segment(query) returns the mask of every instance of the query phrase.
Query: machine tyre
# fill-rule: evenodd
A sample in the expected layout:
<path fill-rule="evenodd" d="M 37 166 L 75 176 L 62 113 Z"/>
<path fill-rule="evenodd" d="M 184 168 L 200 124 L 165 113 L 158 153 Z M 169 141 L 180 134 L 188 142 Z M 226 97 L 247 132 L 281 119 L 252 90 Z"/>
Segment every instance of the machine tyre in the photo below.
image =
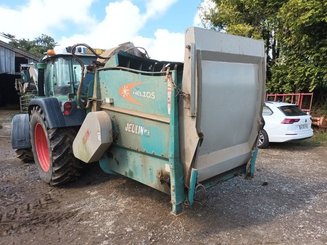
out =
<path fill-rule="evenodd" d="M 48 129 L 44 115 L 40 107 L 34 107 L 31 112 L 30 123 L 30 132 L 32 148 L 35 162 L 38 166 L 40 177 L 41 179 L 52 186 L 61 185 L 74 179 L 79 176 L 82 166 L 80 161 L 74 157 L 72 147 L 73 141 L 77 132 L 77 128 L 60 128 Z"/>
<path fill-rule="evenodd" d="M 34 160 L 33 156 L 32 149 L 18 149 L 14 152 L 16 152 L 17 158 L 21 160 L 22 162 L 26 163 L 30 163 L 34 162 Z"/>
<path fill-rule="evenodd" d="M 263 129 L 259 131 L 258 139 L 257 143 L 257 147 L 261 149 L 267 148 L 269 145 L 269 138 L 267 132 Z"/>

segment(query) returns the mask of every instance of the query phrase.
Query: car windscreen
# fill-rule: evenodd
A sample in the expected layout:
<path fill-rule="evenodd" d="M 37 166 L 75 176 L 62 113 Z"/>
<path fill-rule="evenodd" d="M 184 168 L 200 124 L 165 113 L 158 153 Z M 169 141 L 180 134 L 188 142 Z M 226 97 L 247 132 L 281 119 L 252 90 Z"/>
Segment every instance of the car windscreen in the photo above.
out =
<path fill-rule="evenodd" d="M 277 107 L 287 116 L 295 116 L 308 115 L 299 108 L 297 106 L 287 105 L 288 106 L 283 106 Z"/>

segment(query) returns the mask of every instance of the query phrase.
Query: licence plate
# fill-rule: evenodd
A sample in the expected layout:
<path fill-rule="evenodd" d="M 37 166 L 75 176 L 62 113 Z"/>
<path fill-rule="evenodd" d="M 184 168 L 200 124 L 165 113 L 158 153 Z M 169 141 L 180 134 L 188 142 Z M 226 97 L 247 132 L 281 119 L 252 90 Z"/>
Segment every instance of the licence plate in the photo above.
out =
<path fill-rule="evenodd" d="M 300 131 L 301 130 L 304 129 L 308 129 L 308 124 L 302 124 L 300 125 L 299 126 Z"/>

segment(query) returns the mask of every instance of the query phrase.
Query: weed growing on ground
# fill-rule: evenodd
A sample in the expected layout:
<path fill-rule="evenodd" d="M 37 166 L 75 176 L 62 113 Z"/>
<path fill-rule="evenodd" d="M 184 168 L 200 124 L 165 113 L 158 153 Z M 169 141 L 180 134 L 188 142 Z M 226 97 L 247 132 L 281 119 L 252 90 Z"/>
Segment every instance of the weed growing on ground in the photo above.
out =
<path fill-rule="evenodd" d="M 314 144 L 320 144 L 327 145 L 327 132 L 326 130 L 322 131 L 324 130 L 315 130 L 314 135 L 311 140 Z"/>

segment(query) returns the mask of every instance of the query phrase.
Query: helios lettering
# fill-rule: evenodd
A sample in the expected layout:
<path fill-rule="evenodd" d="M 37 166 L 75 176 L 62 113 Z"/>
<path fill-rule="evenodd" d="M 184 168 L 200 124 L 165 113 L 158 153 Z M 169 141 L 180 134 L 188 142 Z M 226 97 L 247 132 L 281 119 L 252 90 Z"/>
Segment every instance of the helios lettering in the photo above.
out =
<path fill-rule="evenodd" d="M 139 90 L 137 91 L 133 91 L 133 95 L 140 97 L 146 98 L 149 99 L 155 100 L 155 92 L 139 91 Z"/>

